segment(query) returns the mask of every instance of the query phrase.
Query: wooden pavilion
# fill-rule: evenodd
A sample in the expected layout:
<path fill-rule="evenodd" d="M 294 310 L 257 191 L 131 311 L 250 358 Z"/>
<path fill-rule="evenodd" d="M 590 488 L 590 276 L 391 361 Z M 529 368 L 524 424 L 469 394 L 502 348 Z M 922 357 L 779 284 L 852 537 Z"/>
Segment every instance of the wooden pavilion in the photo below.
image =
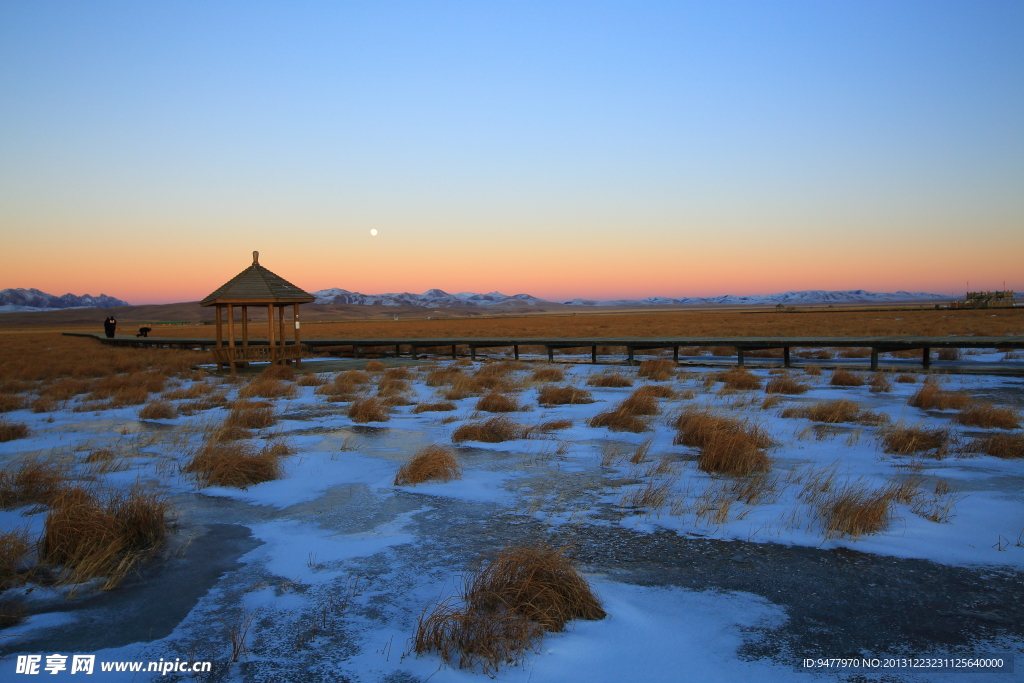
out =
<path fill-rule="evenodd" d="M 272 363 L 300 361 L 302 350 L 300 338 L 299 304 L 315 301 L 313 296 L 260 265 L 258 261 L 259 252 L 254 251 L 252 265 L 202 300 L 200 306 L 216 306 L 216 347 L 212 350 L 218 364 L 231 366 L 231 373 L 235 372 L 236 364 L 246 364 L 250 361 L 268 360 Z M 248 312 L 249 306 L 266 306 L 268 318 L 268 338 L 266 346 L 250 346 Z M 285 308 L 292 306 L 294 339 L 290 345 L 285 342 Z M 241 307 L 241 345 L 236 344 L 235 323 L 235 310 Z M 226 311 L 227 345 L 224 345 L 224 313 Z M 275 326 L 279 330 L 275 336 Z"/>

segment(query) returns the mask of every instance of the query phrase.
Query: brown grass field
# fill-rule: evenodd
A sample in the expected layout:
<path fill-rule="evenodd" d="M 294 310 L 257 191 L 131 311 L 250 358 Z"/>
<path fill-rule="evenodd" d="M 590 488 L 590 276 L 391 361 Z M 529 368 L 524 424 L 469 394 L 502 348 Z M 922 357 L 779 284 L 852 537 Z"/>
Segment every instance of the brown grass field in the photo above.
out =
<path fill-rule="evenodd" d="M 968 335 L 987 336 L 1024 335 L 1024 309 L 962 310 L 909 309 L 901 310 L 862 310 L 845 308 L 832 310 L 761 311 L 713 310 L 607 312 L 603 313 L 571 312 L 558 315 L 513 315 L 450 317 L 441 319 L 381 320 L 350 319 L 325 322 L 304 321 L 302 332 L 304 338 L 479 337 L 679 337 L 866 336 L 927 336 Z M 75 331 L 102 332 L 103 311 L 98 311 L 96 324 L 48 322 L 45 316 L 0 315 L 0 334 L 17 336 Z M 151 335 L 171 337 L 213 337 L 213 326 L 206 325 L 157 326 Z M 258 324 L 251 327 L 254 340 L 264 331 Z M 119 333 L 134 333 L 135 329 L 126 324 L 119 327 Z"/>

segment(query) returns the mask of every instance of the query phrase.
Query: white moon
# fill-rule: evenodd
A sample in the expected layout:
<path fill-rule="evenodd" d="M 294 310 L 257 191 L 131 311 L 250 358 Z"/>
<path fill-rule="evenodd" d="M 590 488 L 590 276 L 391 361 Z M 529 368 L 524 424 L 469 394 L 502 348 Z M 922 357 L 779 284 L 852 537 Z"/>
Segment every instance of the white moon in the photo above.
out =
<path fill-rule="evenodd" d="M 376 236 L 378 233 L 379 232 L 375 229 L 371 229 L 370 231 L 370 235 L 372 236 Z"/>

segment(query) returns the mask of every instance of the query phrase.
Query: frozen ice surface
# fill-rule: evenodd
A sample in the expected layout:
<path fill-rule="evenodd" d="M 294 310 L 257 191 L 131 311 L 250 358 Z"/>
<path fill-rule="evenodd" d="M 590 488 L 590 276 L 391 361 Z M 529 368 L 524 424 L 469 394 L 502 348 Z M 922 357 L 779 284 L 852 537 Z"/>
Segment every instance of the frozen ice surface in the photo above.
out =
<path fill-rule="evenodd" d="M 793 371 L 813 389 L 764 411 L 764 391 L 728 392 L 703 380 L 718 369 L 698 368 L 663 385 L 694 392 L 694 397 L 658 401 L 663 414 L 650 417 L 650 431 L 638 434 L 589 427 L 586 420 L 620 402 L 645 382 L 627 367 L 633 388 L 587 387 L 588 378 L 604 366 L 568 365 L 566 382 L 592 391 L 594 404 L 538 407 L 529 372 L 514 373 L 517 399 L 530 410 L 507 415 L 526 426 L 566 418 L 573 426 L 535 438 L 496 443 L 451 443 L 452 430 L 469 420 L 493 417 L 473 410 L 478 397 L 456 400 L 457 411 L 414 414 L 412 405 L 394 408 L 389 422 L 358 425 L 346 416 L 346 404 L 325 403 L 312 387 L 297 387 L 297 398 L 272 400 L 282 419 L 255 438 L 284 438 L 297 452 L 284 461 L 285 478 L 244 488 L 198 487 L 180 468 L 208 430 L 228 414 L 221 407 L 166 421 L 140 421 L 137 407 L 75 414 L 72 403 L 49 415 L 16 410 L 5 417 L 29 424 L 30 437 L 0 444 L 0 462 L 13 463 L 30 456 L 65 462 L 75 475 L 118 487 L 138 483 L 165 491 L 177 510 L 179 561 L 190 562 L 186 539 L 220 523 L 244 527 L 252 544 L 165 634 L 94 652 L 108 660 L 194 657 L 218 662 L 211 680 L 481 681 L 481 673 L 441 666 L 438 656 L 409 654 L 409 639 L 425 606 L 454 594 L 465 571 L 480 557 L 512 540 L 568 537 L 582 529 L 600 528 L 732 542 L 855 551 L 999 574 L 1024 568 L 1024 461 L 983 457 L 895 456 L 881 451 L 878 426 L 843 424 L 821 429 L 806 419 L 780 417 L 784 407 L 844 397 L 906 424 L 951 427 L 963 439 L 1000 431 L 953 426 L 954 411 L 923 411 L 906 404 L 921 384 L 894 384 L 891 393 L 872 394 L 867 387 L 831 387 L 826 373 L 818 378 Z M 591 563 L 584 568 L 610 616 L 603 621 L 573 621 L 564 633 L 552 634 L 519 665 L 500 668 L 496 678 L 511 681 L 792 681 L 794 660 L 751 656 L 746 648 L 788 622 L 787 610 L 778 603 L 750 592 L 639 584 Z M 675 444 L 669 417 L 694 404 L 756 422 L 771 435 L 775 493 L 751 506 L 734 500 L 724 520 L 694 511 L 699 497 L 728 482 L 698 470 L 696 449 Z M 819 519 L 799 496 L 801 473 L 833 466 L 836 480 L 877 488 L 916 475 L 937 506 L 949 503 L 945 522 L 930 521 L 909 505 L 897 504 L 885 530 L 856 538 L 826 538 Z M 34 613 L 26 623 L 2 631 L 9 652 L 18 652 L 87 617 L 55 591 L 18 595 Z M 394 487 L 395 470 L 418 450 L 434 442 L 453 446 L 465 471 L 462 480 Z M 967 375 L 942 377 L 943 386 L 1020 409 L 1024 401 L 1024 381 L 1013 377 Z M 45 513 L 26 509 L 0 511 L 0 526 L 41 532 Z M 241 661 L 229 663 L 228 629 L 255 614 Z M 83 462 L 85 454 L 104 447 L 123 456 L 123 469 L 102 473 Z M 664 487 L 665 500 L 655 507 L 631 508 L 623 499 L 653 482 Z M 438 400 L 417 374 L 411 400 Z M 627 458 L 649 440 L 645 461 L 631 464 Z M 8 654 L 0 669 L 8 680 L 16 659 Z M 1021 642 L 1012 637 L 1001 646 L 1021 652 Z M 993 363 L 1003 356 L 994 353 L 972 357 Z M 764 382 L 768 369 L 752 370 Z M 140 673 L 136 681 L 161 677 Z"/>

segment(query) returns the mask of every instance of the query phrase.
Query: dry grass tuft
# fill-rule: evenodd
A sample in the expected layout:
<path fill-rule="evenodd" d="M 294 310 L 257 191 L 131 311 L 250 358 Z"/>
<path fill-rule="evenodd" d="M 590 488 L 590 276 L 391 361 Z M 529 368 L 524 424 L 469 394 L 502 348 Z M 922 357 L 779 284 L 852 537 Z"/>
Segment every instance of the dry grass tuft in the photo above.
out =
<path fill-rule="evenodd" d="M 245 401 L 235 401 L 225 421 L 225 426 L 246 429 L 263 429 L 276 424 L 277 419 L 271 404 L 260 401 L 251 402 Z"/>
<path fill-rule="evenodd" d="M 319 387 L 325 384 L 326 380 L 316 373 L 310 372 L 301 375 L 296 383 L 300 386 L 310 386 Z"/>
<path fill-rule="evenodd" d="M 411 390 L 409 382 L 401 379 L 390 379 L 385 377 L 381 379 L 377 386 L 377 397 L 384 398 L 405 395 Z"/>
<path fill-rule="evenodd" d="M 385 366 L 378 361 L 370 360 L 365 367 L 365 372 L 381 372 L 385 370 Z"/>
<path fill-rule="evenodd" d="M 268 399 L 287 398 L 293 398 L 295 395 L 295 389 L 293 384 L 277 379 L 273 379 L 265 378 L 262 374 L 241 388 L 238 393 L 239 398 L 264 398 Z"/>
<path fill-rule="evenodd" d="M 737 367 L 724 372 L 716 373 L 715 378 L 717 381 L 722 382 L 727 389 L 740 390 L 755 390 L 761 388 L 761 380 L 744 368 Z"/>
<path fill-rule="evenodd" d="M 590 377 L 587 383 L 589 386 L 609 388 L 617 388 L 630 387 L 634 384 L 632 380 L 618 372 L 605 372 Z"/>
<path fill-rule="evenodd" d="M 672 484 L 671 480 L 655 480 L 648 481 L 644 486 L 638 488 L 627 494 L 621 499 L 620 504 L 625 507 L 652 511 L 656 511 L 662 508 L 667 504 Z"/>
<path fill-rule="evenodd" d="M 505 416 L 491 418 L 483 421 L 467 422 L 456 429 L 451 436 L 453 443 L 459 443 L 467 441 L 474 441 L 488 443 L 496 443 L 525 438 L 527 428 Z"/>
<path fill-rule="evenodd" d="M 215 385 L 207 382 L 195 382 L 186 388 L 176 388 L 163 393 L 162 398 L 166 400 L 199 399 L 207 395 L 215 390 Z"/>
<path fill-rule="evenodd" d="M 821 376 L 822 370 L 819 366 L 811 364 L 813 365 L 808 365 L 803 368 L 805 374 L 811 376 Z"/>
<path fill-rule="evenodd" d="M 926 410 L 930 409 L 943 410 L 950 409 L 963 410 L 967 408 L 971 402 L 970 397 L 960 392 L 951 392 L 943 390 L 933 381 L 929 379 L 922 386 L 908 401 L 908 405 Z"/>
<path fill-rule="evenodd" d="M 938 350 L 936 356 L 937 360 L 948 361 L 958 361 L 962 359 L 962 351 L 958 348 L 943 348 Z"/>
<path fill-rule="evenodd" d="M 29 429 L 25 423 L 13 422 L 0 418 L 0 442 L 5 442 L 27 437 L 29 434 Z"/>
<path fill-rule="evenodd" d="M 896 382 L 899 383 L 913 384 L 917 382 L 917 378 L 914 374 L 903 373 L 896 376 Z"/>
<path fill-rule="evenodd" d="M 976 438 L 964 447 L 964 453 L 980 453 L 1005 459 L 1024 459 L 1024 434 L 1020 433 L 1004 434 L 997 433 Z"/>
<path fill-rule="evenodd" d="M 113 461 L 117 456 L 114 452 L 108 449 L 99 449 L 89 453 L 83 461 L 91 464 L 96 463 L 104 463 Z"/>
<path fill-rule="evenodd" d="M 39 396 L 32 402 L 30 406 L 33 413 L 44 413 L 51 412 L 57 408 L 57 402 L 46 396 Z"/>
<path fill-rule="evenodd" d="M 440 393 L 445 400 L 451 401 L 460 400 L 473 396 L 478 396 L 484 393 L 487 387 L 484 387 L 479 378 L 463 375 L 459 375 L 452 380 L 445 390 Z M 494 385 L 501 383 L 501 378 L 492 376 L 487 383 Z"/>
<path fill-rule="evenodd" d="M 370 375 L 364 372 L 352 370 L 338 373 L 330 383 L 325 383 L 314 391 L 318 395 L 328 396 L 328 401 L 337 402 L 350 401 L 359 393 L 365 391 L 364 386 L 371 381 Z"/>
<path fill-rule="evenodd" d="M 436 402 L 432 403 L 420 403 L 411 411 L 416 414 L 426 412 L 442 412 L 453 411 L 457 409 L 456 403 L 448 402 Z"/>
<path fill-rule="evenodd" d="M 636 390 L 617 406 L 616 411 L 622 414 L 630 416 L 647 416 L 660 414 L 661 410 L 657 400 L 647 392 Z"/>
<path fill-rule="evenodd" d="M 891 510 L 895 495 L 892 488 L 872 489 L 862 482 L 855 482 L 838 489 L 829 494 L 818 508 L 827 538 L 839 538 L 846 537 L 855 538 L 880 532 L 887 527 L 892 516 Z"/>
<path fill-rule="evenodd" d="M 496 392 L 491 392 L 480 398 L 476 404 L 475 410 L 494 413 L 501 413 L 516 412 L 521 409 L 520 404 L 515 399 Z"/>
<path fill-rule="evenodd" d="M 535 370 L 532 374 L 530 380 L 537 382 L 561 382 L 565 380 L 565 376 L 562 369 L 554 366 L 543 366 Z"/>
<path fill-rule="evenodd" d="M 538 403 L 541 405 L 564 405 L 589 404 L 594 402 L 590 391 L 572 386 L 555 387 L 553 386 L 546 386 L 538 393 Z"/>
<path fill-rule="evenodd" d="M 572 427 L 573 424 L 572 420 L 564 419 L 556 419 L 554 420 L 550 420 L 540 424 L 535 429 L 540 432 L 545 433 L 566 429 Z"/>
<path fill-rule="evenodd" d="M 947 428 L 930 428 L 923 425 L 908 427 L 901 422 L 882 432 L 881 441 L 885 452 L 900 455 L 931 452 L 934 457 L 940 458 L 945 455 L 952 444 L 953 438 L 951 430 Z"/>
<path fill-rule="evenodd" d="M 384 422 L 390 419 L 389 411 L 378 398 L 371 397 L 357 400 L 352 402 L 349 406 L 347 414 L 355 423 L 380 422 Z"/>
<path fill-rule="evenodd" d="M 280 479 L 283 475 L 280 459 L 289 452 L 278 443 L 269 443 L 259 451 L 252 445 L 243 441 L 221 442 L 210 440 L 193 456 L 183 469 L 195 477 L 200 486 L 223 486 L 237 488 L 244 488 L 259 483 Z"/>
<path fill-rule="evenodd" d="M 633 392 L 633 396 L 638 396 L 665 399 L 671 399 L 676 398 L 677 394 L 674 390 L 667 386 L 661 385 L 645 385 L 640 387 Z"/>
<path fill-rule="evenodd" d="M 753 424 L 715 413 L 708 409 L 691 408 L 682 412 L 674 423 L 678 432 L 674 443 L 700 448 L 698 466 L 704 471 L 739 476 L 768 471 L 771 465 L 766 451 L 772 444 L 772 440 L 762 428 Z"/>
<path fill-rule="evenodd" d="M 7 531 L 0 532 L 0 592 L 21 582 L 21 577 L 24 560 L 30 549 L 29 534 L 27 529 L 15 529 Z M 0 620 L 0 627 L 4 626 Z"/>
<path fill-rule="evenodd" d="M 222 424 L 211 432 L 207 439 L 212 442 L 223 442 L 234 441 L 251 438 L 252 434 L 250 430 L 244 428 L 236 425 Z"/>
<path fill-rule="evenodd" d="M 50 504 L 63 487 L 68 473 L 65 466 L 50 461 L 37 458 L 31 458 L 15 463 L 11 463 L 0 469 L 0 508 L 9 508 L 18 507 L 28 504 Z"/>
<path fill-rule="evenodd" d="M 446 482 L 461 478 L 462 471 L 454 453 L 451 449 L 439 444 L 434 444 L 418 451 L 409 462 L 401 466 L 395 476 L 394 485 L 415 485 L 431 479 Z"/>
<path fill-rule="evenodd" d="M 673 378 L 676 370 L 676 365 L 673 361 L 662 359 L 655 359 L 641 362 L 638 372 L 639 377 L 646 378 L 652 381 L 667 381 Z"/>
<path fill-rule="evenodd" d="M 788 373 L 775 376 L 770 380 L 765 387 L 766 394 L 802 394 L 806 392 L 810 389 L 809 385 L 801 383 L 795 380 Z"/>
<path fill-rule="evenodd" d="M 873 374 L 869 383 L 871 393 L 887 393 L 892 391 L 892 384 L 888 376 L 885 373 L 877 372 Z"/>
<path fill-rule="evenodd" d="M 101 589 L 108 590 L 116 586 L 126 574 L 155 552 L 165 540 L 169 507 L 164 499 L 137 486 L 129 489 L 100 494 L 80 487 L 66 487 L 52 500 L 39 545 L 40 560 L 45 563 L 63 566 L 61 581 L 68 584 L 79 583 L 101 576 L 108 577 Z"/>
<path fill-rule="evenodd" d="M 432 387 L 449 386 L 454 382 L 456 378 L 465 376 L 463 372 L 460 368 L 450 365 L 445 367 L 433 370 L 428 373 L 424 380 L 425 384 Z"/>
<path fill-rule="evenodd" d="M 25 396 L 18 395 L 0 394 L 0 413 L 16 411 L 25 407 L 27 403 L 27 400 Z"/>
<path fill-rule="evenodd" d="M 771 394 L 766 397 L 761 404 L 760 408 L 763 410 L 767 410 L 773 408 L 778 405 L 783 401 L 782 397 L 777 394 Z"/>
<path fill-rule="evenodd" d="M 139 411 L 139 418 L 147 420 L 160 419 L 173 419 L 177 417 L 177 412 L 174 406 L 166 400 L 158 400 L 148 404 Z"/>
<path fill-rule="evenodd" d="M 857 387 L 865 385 L 864 378 L 845 369 L 837 369 L 831 374 L 830 385 L 837 386 Z"/>
<path fill-rule="evenodd" d="M 606 427 L 611 431 L 641 433 L 649 430 L 649 422 L 635 416 L 625 415 L 613 410 L 600 413 L 587 420 L 587 425 L 591 427 Z"/>
<path fill-rule="evenodd" d="M 332 382 L 337 386 L 347 385 L 351 386 L 356 385 L 362 385 L 371 383 L 372 379 L 368 373 L 357 370 L 349 370 L 337 374 Z"/>
<path fill-rule="evenodd" d="M 870 425 L 886 424 L 890 419 L 885 414 L 872 411 L 862 410 L 856 402 L 844 399 L 820 402 L 805 406 L 796 406 L 785 409 L 780 416 L 784 418 L 806 418 L 816 422 L 827 423 L 854 423 Z"/>
<path fill-rule="evenodd" d="M 414 378 L 413 374 L 407 367 L 396 367 L 387 369 L 384 373 L 383 378 L 390 380 L 410 380 Z"/>
<path fill-rule="evenodd" d="M 606 614 L 585 580 L 565 556 L 565 550 L 539 544 L 504 548 L 489 565 L 471 573 L 466 579 L 460 599 L 463 605 L 454 608 L 447 602 L 428 607 L 418 621 L 413 650 L 419 654 L 437 651 L 445 664 L 470 669 L 480 666 L 484 673 L 492 675 L 502 663 L 516 665 L 527 652 L 538 646 L 545 632 L 557 632 L 563 630 L 567 622 L 574 619 L 603 619 Z"/>
<path fill-rule="evenodd" d="M 1009 407 L 999 407 L 986 402 L 969 406 L 952 419 L 959 424 L 966 426 L 985 428 L 1015 429 L 1020 427 L 1020 414 L 1015 410 Z"/>

